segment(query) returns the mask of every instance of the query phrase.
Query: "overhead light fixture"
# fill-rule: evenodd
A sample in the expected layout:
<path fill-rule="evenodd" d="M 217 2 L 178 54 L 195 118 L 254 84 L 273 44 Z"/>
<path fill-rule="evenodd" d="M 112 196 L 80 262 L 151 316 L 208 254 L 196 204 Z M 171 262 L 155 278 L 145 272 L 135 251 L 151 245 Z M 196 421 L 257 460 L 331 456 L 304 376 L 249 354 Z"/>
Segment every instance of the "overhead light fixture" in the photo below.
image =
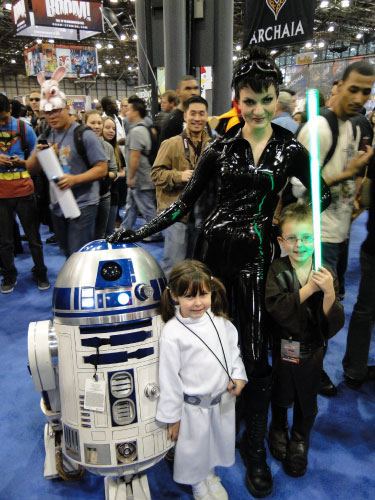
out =
<path fill-rule="evenodd" d="M 54 43 L 54 39 L 53 38 L 49 38 L 51 39 L 48 39 L 49 44 L 50 43 Z"/>
<path fill-rule="evenodd" d="M 273 55 L 277 53 L 277 50 L 273 49 L 271 51 L 271 55 Z"/>
<path fill-rule="evenodd" d="M 118 3 L 118 0 L 110 0 L 110 3 Z"/>
<path fill-rule="evenodd" d="M 12 8 L 12 4 L 10 3 L 6 3 L 5 5 L 5 9 L 9 11 L 11 11 Z"/>
<path fill-rule="evenodd" d="M 132 69 L 132 68 L 129 64 L 128 69 L 130 72 Z"/>
<path fill-rule="evenodd" d="M 312 42 L 307 42 L 305 45 L 306 48 L 311 48 L 312 46 Z"/>
<path fill-rule="evenodd" d="M 99 102 L 98 99 L 94 99 L 93 101 L 94 103 L 98 103 Z"/>
<path fill-rule="evenodd" d="M 114 61 L 116 65 L 120 64 L 120 63 L 117 59 Z"/>
<path fill-rule="evenodd" d="M 363 34 L 362 33 L 358 33 L 356 36 L 357 39 L 361 39 L 363 36 Z"/>
<path fill-rule="evenodd" d="M 40 44 L 42 43 L 42 39 L 38 38 L 40 39 L 36 39 L 36 41 L 39 45 Z"/>
<path fill-rule="evenodd" d="M 335 30 L 335 26 L 333 24 L 328 27 L 328 32 L 333 32 Z"/>
<path fill-rule="evenodd" d="M 327 8 L 329 5 L 329 1 L 325 0 L 323 0 L 322 2 L 321 0 L 320 7 L 321 8 Z"/>
<path fill-rule="evenodd" d="M 104 74 L 106 73 L 102 72 L 99 74 L 103 77 L 106 75 Z"/>
<path fill-rule="evenodd" d="M 240 51 L 242 47 L 241 46 L 240 44 L 237 44 L 235 48 L 236 48 L 237 51 Z"/>
<path fill-rule="evenodd" d="M 17 61 L 13 58 L 9 61 L 13 64 L 17 63 L 15 62 Z"/>
<path fill-rule="evenodd" d="M 112 43 L 108 43 L 107 46 L 108 49 L 113 49 L 113 44 Z"/>
<path fill-rule="evenodd" d="M 110 63 L 111 65 L 111 61 L 108 59 L 106 59 L 105 63 L 109 65 Z"/>
<path fill-rule="evenodd" d="M 102 48 L 102 44 L 99 42 L 97 42 L 95 46 L 96 46 L 97 49 L 101 49 Z"/>
<path fill-rule="evenodd" d="M 132 38 L 133 40 L 137 40 L 138 36 L 137 38 L 137 34 L 133 34 Z"/>
<path fill-rule="evenodd" d="M 314 54 L 314 58 L 317 58 L 318 57 L 317 54 Z"/>
<path fill-rule="evenodd" d="M 320 41 L 322 42 L 319 42 L 318 46 L 319 48 L 323 48 L 325 46 L 325 42 L 324 41 Z"/>
<path fill-rule="evenodd" d="M 131 57 L 129 55 L 125 55 L 125 58 L 128 59 Z"/>
<path fill-rule="evenodd" d="M 346 8 L 350 6 L 350 0 L 342 0 L 341 5 L 344 8 Z"/>
<path fill-rule="evenodd" d="M 238 59 L 237 55 L 233 55 L 232 59 L 234 60 L 234 61 Z"/>
<path fill-rule="evenodd" d="M 125 34 L 121 34 L 120 36 L 120 40 L 124 41 L 125 39 L 126 41 L 126 35 Z"/>
<path fill-rule="evenodd" d="M 97 67 L 98 67 L 98 69 L 102 68 L 102 64 L 99 63 Z"/>

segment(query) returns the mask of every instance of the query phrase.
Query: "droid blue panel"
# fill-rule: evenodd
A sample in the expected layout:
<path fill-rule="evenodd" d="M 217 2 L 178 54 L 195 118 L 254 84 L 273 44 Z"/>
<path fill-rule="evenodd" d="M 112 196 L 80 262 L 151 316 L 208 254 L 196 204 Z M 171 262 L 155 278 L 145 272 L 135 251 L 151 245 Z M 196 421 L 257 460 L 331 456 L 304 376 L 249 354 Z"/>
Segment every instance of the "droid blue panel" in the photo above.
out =
<path fill-rule="evenodd" d="M 71 308 L 70 302 L 71 294 L 71 288 L 56 288 L 55 286 L 53 293 L 53 306 L 55 309 L 64 310 L 70 310 Z"/>
<path fill-rule="evenodd" d="M 98 269 L 95 287 L 98 288 L 105 288 L 117 286 L 130 287 L 132 286 L 132 278 L 135 278 L 134 271 L 131 259 L 118 259 L 111 261 L 112 260 L 100 261 L 98 264 Z"/>

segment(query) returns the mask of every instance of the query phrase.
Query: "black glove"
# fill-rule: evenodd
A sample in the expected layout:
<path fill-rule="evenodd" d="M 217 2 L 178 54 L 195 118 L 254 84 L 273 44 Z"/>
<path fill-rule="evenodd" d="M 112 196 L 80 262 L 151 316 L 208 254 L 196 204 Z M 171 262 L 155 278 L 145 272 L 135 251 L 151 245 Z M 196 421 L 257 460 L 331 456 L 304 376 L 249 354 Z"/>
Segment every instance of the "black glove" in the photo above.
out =
<path fill-rule="evenodd" d="M 141 237 L 137 236 L 136 232 L 135 231 L 124 228 L 120 228 L 118 231 L 114 231 L 111 235 L 106 238 L 106 241 L 112 243 L 118 243 L 120 242 L 131 243 L 142 240 L 141 239 Z"/>

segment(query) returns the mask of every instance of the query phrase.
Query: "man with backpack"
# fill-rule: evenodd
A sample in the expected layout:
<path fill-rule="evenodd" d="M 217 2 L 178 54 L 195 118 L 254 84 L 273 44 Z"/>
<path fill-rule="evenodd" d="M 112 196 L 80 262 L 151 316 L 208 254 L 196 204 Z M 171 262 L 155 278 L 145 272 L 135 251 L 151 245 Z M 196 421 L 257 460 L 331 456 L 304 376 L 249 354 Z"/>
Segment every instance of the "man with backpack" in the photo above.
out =
<path fill-rule="evenodd" d="M 8 98 L 0 93 L 0 232 L 0 256 L 2 264 L 4 278 L 1 285 L 1 294 L 12 293 L 17 282 L 17 270 L 14 264 L 14 212 L 18 215 L 28 241 L 34 264 L 32 272 L 37 285 L 40 290 L 45 290 L 49 288 L 50 284 L 47 277 L 47 269 L 44 263 L 43 248 L 39 232 L 38 216 L 34 192 L 34 186 L 26 167 L 26 160 L 29 153 L 35 147 L 36 137 L 31 127 L 24 122 L 13 118 L 10 113 L 10 104 Z"/>
<path fill-rule="evenodd" d="M 62 190 L 71 188 L 80 210 L 80 216 L 74 219 L 67 219 L 63 216 L 61 208 L 51 195 L 52 208 L 51 213 L 57 241 L 64 255 L 68 257 L 87 243 L 93 240 L 97 207 L 99 202 L 99 184 L 97 180 L 106 176 L 107 170 L 106 156 L 102 146 L 92 129 L 81 126 L 73 120 L 69 113 L 69 108 L 65 100 L 61 100 L 62 106 L 55 108 L 55 104 L 47 103 L 53 109 L 44 110 L 46 119 L 50 128 L 38 140 L 45 140 L 54 148 L 64 173 L 56 182 L 56 186 Z M 27 162 L 28 171 L 33 174 L 41 170 L 35 151 Z M 47 146 L 39 144 L 37 150 Z M 77 130 L 83 133 L 77 134 Z"/>
<path fill-rule="evenodd" d="M 153 146 L 154 139 L 150 127 L 145 123 L 146 112 L 146 108 L 144 100 L 136 96 L 130 96 L 128 103 L 128 109 L 126 113 L 130 126 L 125 145 L 125 156 L 127 168 L 127 183 L 128 187 L 126 204 L 124 217 L 121 226 L 132 231 L 139 211 L 143 216 L 147 223 L 156 215 L 155 188 L 150 176 L 151 168 L 154 158 L 155 150 Z M 161 232 L 144 241 L 149 242 L 162 241 L 162 237 Z"/>
<path fill-rule="evenodd" d="M 330 205 L 321 215 L 322 253 L 323 263 L 337 273 L 339 264 L 346 247 L 346 241 L 349 236 L 350 227 L 353 210 L 355 189 L 355 178 L 368 163 L 373 154 L 372 147 L 363 144 L 360 151 L 361 135 L 352 124 L 350 119 L 358 113 L 371 95 L 371 90 L 375 80 L 375 72 L 373 66 L 363 61 L 357 61 L 346 68 L 342 77 L 337 86 L 337 94 L 331 109 L 325 109 L 318 118 L 319 144 L 321 173 L 326 183 L 331 189 L 332 201 Z M 319 393 L 328 396 L 334 396 L 338 391 L 327 375 L 323 370 Z M 298 139 L 305 147 L 309 148 L 308 125 L 306 124 L 299 132 Z"/>
<path fill-rule="evenodd" d="M 198 159 L 208 143 L 211 139 L 205 128 L 208 118 L 208 102 L 200 96 L 193 96 L 185 102 L 184 119 L 186 123 L 186 127 L 182 134 L 169 138 L 162 143 L 152 168 L 151 175 L 153 181 L 156 186 L 157 209 L 159 213 L 166 208 L 178 198 L 192 175 Z M 194 214 L 190 214 L 166 229 L 165 236 L 164 252 L 161 267 L 167 277 L 174 264 L 192 256 L 196 240 L 198 227 L 202 214 L 200 210 L 201 204 L 197 202 Z M 209 205 L 206 193 L 204 198 L 205 204 Z"/>

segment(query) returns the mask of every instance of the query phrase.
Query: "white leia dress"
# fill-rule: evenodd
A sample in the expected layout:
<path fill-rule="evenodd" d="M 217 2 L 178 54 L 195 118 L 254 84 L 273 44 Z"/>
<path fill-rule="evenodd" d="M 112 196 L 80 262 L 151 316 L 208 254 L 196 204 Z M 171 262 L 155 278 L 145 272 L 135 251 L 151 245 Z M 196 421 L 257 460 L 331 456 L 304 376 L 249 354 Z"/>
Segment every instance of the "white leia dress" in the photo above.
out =
<path fill-rule="evenodd" d="M 228 365 L 228 371 L 232 379 L 247 380 L 245 369 L 239 352 L 237 331 L 231 322 L 221 317 L 214 316 L 210 310 L 199 319 L 183 318 L 176 308 L 176 315 L 183 325 L 175 317 L 168 321 L 163 329 L 160 341 L 160 365 L 159 369 L 160 395 L 156 417 L 158 421 L 165 423 L 181 422 L 175 452 L 173 477 L 176 482 L 186 484 L 195 484 L 205 479 L 212 468 L 216 466 L 231 466 L 235 460 L 235 396 L 229 394 L 226 390 L 229 380 L 227 373 L 209 349 L 190 331 L 184 325 L 188 327 L 203 339 L 216 355 L 224 366 Z M 224 392 L 220 403 L 209 408 L 204 408 L 184 402 L 184 393 L 193 396 L 216 396 Z M 213 326 L 208 314 L 212 318 L 217 330 Z M 224 359 L 223 350 L 225 354 L 226 364 Z M 218 334 L 222 343 L 221 347 Z"/>

